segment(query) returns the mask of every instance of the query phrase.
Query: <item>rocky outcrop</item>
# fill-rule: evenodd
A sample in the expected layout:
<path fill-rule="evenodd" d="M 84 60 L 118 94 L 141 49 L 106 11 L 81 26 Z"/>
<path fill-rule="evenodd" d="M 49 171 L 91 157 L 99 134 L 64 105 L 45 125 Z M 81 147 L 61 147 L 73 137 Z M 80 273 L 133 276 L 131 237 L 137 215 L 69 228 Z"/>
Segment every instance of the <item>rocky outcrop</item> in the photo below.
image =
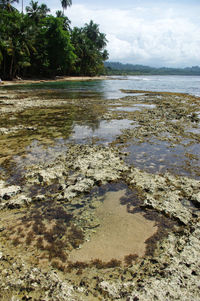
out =
<path fill-rule="evenodd" d="M 128 181 L 130 185 L 135 186 L 142 190 L 145 197 L 143 205 L 147 207 L 153 208 L 160 212 L 162 212 L 171 218 L 177 219 L 182 223 L 186 225 L 191 221 L 193 215 L 192 206 L 189 206 L 189 202 L 197 200 L 195 201 L 198 202 L 199 193 L 198 192 L 200 188 L 200 182 L 196 180 L 183 177 L 174 176 L 168 173 L 161 175 L 155 175 L 141 171 L 135 168 L 131 172 L 128 177 Z M 181 202 L 185 200 L 188 202 Z M 188 203 L 188 206 L 184 205 Z"/>
<path fill-rule="evenodd" d="M 0 209 L 4 209 L 6 208 L 10 209 L 14 209 L 23 207 L 27 205 L 31 202 L 31 199 L 25 195 L 22 191 L 22 189 L 20 186 L 12 185 L 7 185 L 6 182 L 2 181 L 0 181 Z"/>

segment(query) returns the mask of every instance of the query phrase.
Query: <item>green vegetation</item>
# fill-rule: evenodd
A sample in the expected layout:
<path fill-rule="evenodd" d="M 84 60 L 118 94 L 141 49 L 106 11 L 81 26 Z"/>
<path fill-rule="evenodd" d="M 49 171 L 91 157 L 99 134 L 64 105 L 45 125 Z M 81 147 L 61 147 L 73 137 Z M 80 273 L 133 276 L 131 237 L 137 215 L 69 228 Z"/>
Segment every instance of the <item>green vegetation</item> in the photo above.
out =
<path fill-rule="evenodd" d="M 104 66 L 105 66 L 107 75 L 200 75 L 200 67 L 198 66 L 182 68 L 169 68 L 165 67 L 157 68 L 146 66 L 140 65 L 124 64 L 117 62 L 105 62 Z"/>
<path fill-rule="evenodd" d="M 6 79 L 12 80 L 16 77 L 51 77 L 63 75 L 96 75 L 100 73 L 104 70 L 104 66 L 103 62 L 108 58 L 108 54 L 105 48 L 107 40 L 104 34 L 99 32 L 99 26 L 92 21 L 81 28 L 75 27 L 73 30 L 70 26 L 70 21 L 64 14 L 64 10 L 72 4 L 71 0 L 61 0 L 63 11 L 57 11 L 56 16 L 52 16 L 48 7 L 44 4 L 38 5 L 38 2 L 31 0 L 30 4 L 26 8 L 26 13 L 20 12 L 12 6 L 13 2 L 18 2 L 13 0 L 0 0 L 0 77 L 5 80 Z"/>

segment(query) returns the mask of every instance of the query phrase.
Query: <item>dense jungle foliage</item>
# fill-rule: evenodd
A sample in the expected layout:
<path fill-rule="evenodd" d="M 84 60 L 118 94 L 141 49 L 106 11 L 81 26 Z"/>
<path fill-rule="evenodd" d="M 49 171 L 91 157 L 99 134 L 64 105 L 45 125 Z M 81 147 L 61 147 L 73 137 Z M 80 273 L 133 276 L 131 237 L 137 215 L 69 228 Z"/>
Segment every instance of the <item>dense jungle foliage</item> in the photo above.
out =
<path fill-rule="evenodd" d="M 57 11 L 56 16 L 50 15 L 50 9 L 44 4 L 39 5 L 32 0 L 23 13 L 23 1 L 22 4 L 22 10 L 20 13 L 12 4 L 17 0 L 0 0 L 0 78 L 12 80 L 16 77 L 51 77 L 63 75 L 85 75 L 92 76 L 102 73 L 104 69 L 104 62 L 108 57 L 108 53 L 105 49 L 107 41 L 105 35 L 99 31 L 99 26 L 92 21 L 81 28 L 76 27 L 71 28 L 70 21 L 64 14 L 65 9 L 72 4 L 71 0 L 61 0 L 63 11 Z"/>

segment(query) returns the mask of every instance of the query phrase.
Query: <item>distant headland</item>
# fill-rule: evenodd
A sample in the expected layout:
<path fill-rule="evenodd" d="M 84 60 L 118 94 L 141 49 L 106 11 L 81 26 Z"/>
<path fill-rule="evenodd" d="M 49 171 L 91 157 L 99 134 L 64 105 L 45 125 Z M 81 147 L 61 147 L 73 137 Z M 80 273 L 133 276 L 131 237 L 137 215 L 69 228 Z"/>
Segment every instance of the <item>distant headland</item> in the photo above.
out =
<path fill-rule="evenodd" d="M 127 64 L 123 64 L 119 62 L 110 62 L 108 61 L 104 63 L 104 64 L 106 71 L 106 75 L 187 75 L 191 76 L 200 75 L 200 68 L 199 66 L 187 67 L 183 68 L 179 68 L 159 67 L 159 68 L 141 65 Z"/>

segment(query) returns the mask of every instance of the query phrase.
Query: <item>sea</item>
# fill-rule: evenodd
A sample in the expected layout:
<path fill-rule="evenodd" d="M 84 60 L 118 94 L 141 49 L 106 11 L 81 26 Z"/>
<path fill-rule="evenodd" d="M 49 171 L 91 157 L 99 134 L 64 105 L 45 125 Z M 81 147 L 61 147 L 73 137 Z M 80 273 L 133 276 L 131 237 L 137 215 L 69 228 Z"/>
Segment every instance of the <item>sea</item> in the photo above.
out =
<path fill-rule="evenodd" d="M 121 91 L 122 90 L 134 90 L 157 91 L 173 92 L 186 93 L 191 94 L 196 96 L 200 96 L 200 76 L 155 76 L 151 75 L 149 76 L 110 76 L 109 79 L 103 80 L 72 81 L 43 82 L 35 84 L 28 85 L 10 86 L 9 89 L 20 89 L 27 90 L 27 89 L 34 90 L 47 89 L 55 90 L 64 94 L 66 98 L 90 98 L 97 97 L 103 99 L 115 99 L 130 95 Z M 4 87 L 7 89 L 9 87 Z"/>

